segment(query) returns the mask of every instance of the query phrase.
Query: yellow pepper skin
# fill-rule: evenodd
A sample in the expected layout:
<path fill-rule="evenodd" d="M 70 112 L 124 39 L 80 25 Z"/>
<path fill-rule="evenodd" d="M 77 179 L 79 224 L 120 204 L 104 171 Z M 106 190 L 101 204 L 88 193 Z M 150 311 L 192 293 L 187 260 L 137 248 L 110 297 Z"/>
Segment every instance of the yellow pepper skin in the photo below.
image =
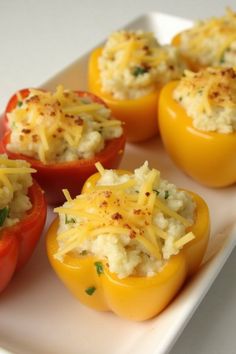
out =
<path fill-rule="evenodd" d="M 160 96 L 158 116 L 161 136 L 166 149 L 173 160 L 178 166 L 190 176 L 202 184 L 211 187 L 223 187 L 228 186 L 236 182 L 236 132 L 228 134 L 223 134 L 215 132 L 206 132 L 195 129 L 192 124 L 192 119 L 188 117 L 183 107 L 173 99 L 173 92 L 178 82 L 173 82 L 166 85 L 163 89 Z"/>
<path fill-rule="evenodd" d="M 127 135 L 127 140 L 130 142 L 138 142 L 146 140 L 154 136 L 158 133 L 158 127 L 156 119 L 156 109 L 160 90 L 158 90 L 142 97 L 135 99 L 129 99 L 121 100 L 115 99 L 110 95 L 103 92 L 101 88 L 98 65 L 98 60 L 101 55 L 102 48 L 97 48 L 92 53 L 89 60 L 88 76 L 89 90 L 104 100 L 104 101 L 112 111 L 114 116 L 125 123 L 125 128 Z"/>
<path fill-rule="evenodd" d="M 58 218 L 53 222 L 49 229 L 46 237 L 47 253 L 51 264 L 58 276 L 65 285 L 80 302 L 89 307 L 99 311 L 111 311 L 119 316 L 129 320 L 142 321 L 151 318 L 161 312 L 171 301 L 175 297 L 187 278 L 197 270 L 201 262 L 208 242 L 209 232 L 209 216 L 208 209 L 204 201 L 200 197 L 193 193 L 191 194 L 196 204 L 196 212 L 194 225 L 188 229 L 194 232 L 196 238 L 188 244 L 176 255 L 171 257 L 160 272 L 151 277 L 137 277 L 131 276 L 120 280 L 115 274 L 110 272 L 105 262 L 93 256 L 81 256 L 77 257 L 70 254 L 66 255 L 62 262 L 53 257 L 58 248 L 56 236 L 58 225 Z M 95 184 L 100 175 L 96 174 L 87 179 L 82 193 L 86 193 L 95 188 Z M 103 272 L 99 275 L 95 265 L 96 261 L 102 264 Z M 88 296 L 86 289 L 92 289 L 94 292 Z M 130 173 L 126 171 L 119 171 L 119 174 Z"/>

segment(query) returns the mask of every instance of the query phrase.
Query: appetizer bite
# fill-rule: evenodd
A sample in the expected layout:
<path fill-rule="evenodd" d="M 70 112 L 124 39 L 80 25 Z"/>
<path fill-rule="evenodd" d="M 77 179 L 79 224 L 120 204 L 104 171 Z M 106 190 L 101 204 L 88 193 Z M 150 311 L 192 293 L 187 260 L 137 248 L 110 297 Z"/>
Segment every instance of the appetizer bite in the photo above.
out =
<path fill-rule="evenodd" d="M 97 170 L 94 165 L 99 160 L 108 168 L 117 167 L 122 157 L 125 143 L 125 136 L 121 122 L 113 118 L 110 111 L 102 100 L 92 94 L 85 92 L 65 90 L 62 86 L 58 86 L 55 93 L 32 89 L 27 90 L 27 94 L 23 91 L 23 97 L 20 92 L 12 98 L 8 104 L 6 116 L 8 129 L 2 141 L 2 150 L 12 158 L 20 157 L 29 162 L 37 171 L 35 177 L 45 191 L 49 203 L 60 203 L 63 199 L 62 189 L 67 187 L 73 197 L 77 195 L 86 179 Z"/>
<path fill-rule="evenodd" d="M 219 18 L 212 18 L 196 22 L 194 26 L 191 28 L 182 32 L 173 38 L 172 43 L 178 47 L 189 68 L 195 71 L 208 66 L 220 66 L 229 67 L 236 66 L 236 13 L 227 8 L 226 15 Z"/>
<path fill-rule="evenodd" d="M 120 170 L 105 170 L 101 165 L 97 164 L 99 172 L 90 177 L 85 184 L 82 193 L 73 200 L 67 191 L 63 191 L 67 200 L 62 206 L 55 209 L 59 217 L 52 223 L 46 238 L 48 256 L 52 266 L 59 277 L 69 289 L 82 303 L 99 311 L 112 311 L 118 315 L 127 319 L 141 321 L 155 316 L 167 306 L 177 293 L 187 278 L 196 272 L 201 262 L 208 242 L 209 230 L 209 218 L 208 209 L 204 201 L 196 194 L 182 190 L 178 190 L 176 186 L 160 178 L 160 172 L 155 169 L 150 169 L 147 162 L 133 173 Z"/>
<path fill-rule="evenodd" d="M 184 67 L 179 55 L 178 50 L 172 46 L 161 46 L 155 38 L 153 33 L 138 31 L 120 31 L 112 34 L 103 48 L 96 48 L 91 55 L 89 63 L 89 89 L 103 99 L 111 109 L 114 115 L 119 119 L 125 122 L 127 130 L 127 139 L 132 142 L 136 142 L 145 140 L 157 134 L 158 128 L 156 120 L 156 109 L 160 88 L 167 82 L 179 78 L 183 71 Z"/>
<path fill-rule="evenodd" d="M 44 226 L 46 215 L 46 205 L 43 191 L 33 179 L 30 174 L 36 172 L 26 161 L 20 160 L 9 160 L 5 154 L 1 154 L 0 157 L 0 244 L 0 293 L 7 286 L 15 272 L 19 270 L 29 259 L 36 245 Z"/>
<path fill-rule="evenodd" d="M 236 159 L 235 155 L 236 147 L 236 73 L 234 69 L 230 68 L 208 68 L 195 73 L 186 71 L 184 77 L 178 82 L 173 82 L 166 85 L 161 92 L 159 104 L 159 116 L 160 133 L 167 151 L 170 155 L 175 163 L 194 179 L 201 183 L 211 187 L 222 187 L 227 186 L 236 182 Z"/>

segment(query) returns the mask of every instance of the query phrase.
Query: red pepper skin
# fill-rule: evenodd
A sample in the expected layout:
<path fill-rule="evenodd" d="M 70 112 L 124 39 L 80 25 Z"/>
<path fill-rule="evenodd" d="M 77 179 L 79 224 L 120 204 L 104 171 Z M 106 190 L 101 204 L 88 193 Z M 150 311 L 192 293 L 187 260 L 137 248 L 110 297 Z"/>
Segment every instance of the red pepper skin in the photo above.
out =
<path fill-rule="evenodd" d="M 64 200 L 64 196 L 61 189 L 67 188 L 73 198 L 80 192 L 85 181 L 93 174 L 97 172 L 95 165 L 96 161 L 100 161 L 104 168 L 109 169 L 117 168 L 123 155 L 125 144 L 125 135 L 115 139 L 108 141 L 104 149 L 93 158 L 63 163 L 45 165 L 40 161 L 21 154 L 12 153 L 7 150 L 7 145 L 10 137 L 10 133 L 8 130 L 5 134 L 0 144 L 0 153 L 6 153 L 10 159 L 22 159 L 28 162 L 31 166 L 37 170 L 34 177 L 46 193 L 47 202 L 50 204 L 61 204 Z"/>
<path fill-rule="evenodd" d="M 18 258 L 19 242 L 19 240 L 8 232 L 4 230 L 1 232 L 0 241 L 0 292 L 4 290 L 7 285 L 10 281 L 15 271 Z"/>
<path fill-rule="evenodd" d="M 50 164 L 45 164 L 40 161 L 30 157 L 16 153 L 12 153 L 7 150 L 7 145 L 10 138 L 10 131 L 7 130 L 0 144 L 0 152 L 5 153 L 12 159 L 22 159 L 27 161 L 31 166 L 37 170 L 34 177 L 38 182 L 45 192 L 47 201 L 49 204 L 56 205 L 62 203 L 64 200 L 64 196 L 61 189 L 67 188 L 69 191 L 72 197 L 74 197 L 79 194 L 85 181 L 93 174 L 97 172 L 95 165 L 97 161 L 101 162 L 105 169 L 110 169 L 117 168 L 122 158 L 124 152 L 126 137 L 124 132 L 121 137 L 112 139 L 107 141 L 103 150 L 98 153 L 91 159 L 85 159 L 67 162 L 54 163 Z M 102 104 L 107 107 L 105 103 L 98 97 L 90 93 L 82 91 L 76 91 L 80 97 L 90 97 L 94 102 Z M 8 112 L 15 108 L 17 101 L 16 95 L 11 98 L 7 107 Z"/>
<path fill-rule="evenodd" d="M 10 227 L 3 228 L 0 233 L 0 292 L 4 290 L 12 278 L 15 272 L 22 268 L 27 263 L 33 252 L 43 230 L 46 218 L 47 207 L 46 205 L 44 193 L 35 180 L 30 188 L 28 194 L 32 203 L 32 207 L 18 223 Z"/>

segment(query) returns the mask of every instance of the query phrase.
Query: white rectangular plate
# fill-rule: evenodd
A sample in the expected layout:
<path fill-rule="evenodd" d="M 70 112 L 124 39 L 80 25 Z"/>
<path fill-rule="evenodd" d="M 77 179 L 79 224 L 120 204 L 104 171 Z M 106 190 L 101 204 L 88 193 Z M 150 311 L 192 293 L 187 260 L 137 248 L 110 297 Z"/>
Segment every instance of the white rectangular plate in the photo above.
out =
<path fill-rule="evenodd" d="M 154 319 L 141 323 L 134 323 L 121 319 L 110 313 L 98 313 L 83 306 L 71 296 L 54 274 L 47 260 L 43 238 L 27 266 L 18 274 L 14 278 L 10 285 L 0 297 L 0 346 L 16 354 L 111 354 L 159 354 L 166 353 L 171 347 L 206 293 L 236 244 L 236 230 L 234 226 L 234 216 L 236 201 L 236 186 L 219 190 L 207 189 L 194 182 L 177 169 L 166 154 L 158 137 L 150 141 L 137 145 L 128 145 L 121 167 L 132 170 L 146 160 L 150 161 L 150 165 L 161 170 L 163 176 L 179 186 L 199 193 L 207 202 L 209 206 L 212 220 L 212 228 L 210 244 L 204 263 L 196 276 L 188 282 L 184 288 L 167 309 Z M 162 43 L 167 43 L 175 33 L 191 25 L 191 21 L 167 15 L 156 13 L 152 13 L 143 16 L 130 23 L 126 28 L 153 31 Z M 84 55 L 41 86 L 53 90 L 57 84 L 62 83 L 68 88 L 77 89 L 86 89 L 86 76 L 88 55 Z M 52 217 L 53 212 L 49 211 L 48 224 Z"/>

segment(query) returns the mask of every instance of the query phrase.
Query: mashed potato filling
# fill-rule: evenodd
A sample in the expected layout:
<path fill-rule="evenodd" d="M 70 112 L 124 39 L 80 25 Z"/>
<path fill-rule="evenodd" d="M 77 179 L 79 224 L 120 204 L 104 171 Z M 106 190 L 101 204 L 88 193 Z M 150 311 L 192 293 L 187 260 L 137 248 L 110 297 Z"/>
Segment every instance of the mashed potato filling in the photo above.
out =
<path fill-rule="evenodd" d="M 140 31 L 120 31 L 112 34 L 108 39 L 103 49 L 99 62 L 100 77 L 102 89 L 105 93 L 110 93 L 115 99 L 134 99 L 145 95 L 156 90 L 157 88 L 162 86 L 168 81 L 179 78 L 184 69 L 183 64 L 180 59 L 178 51 L 175 47 L 169 46 L 160 46 L 152 33 Z"/>
<path fill-rule="evenodd" d="M 26 212 L 32 208 L 32 205 L 28 196 L 27 196 L 29 187 L 32 185 L 32 180 L 31 173 L 36 171 L 30 168 L 30 165 L 26 162 L 22 160 L 9 160 L 5 154 L 0 154 L 0 230 L 4 227 L 11 226 L 15 224 L 24 216 Z"/>
<path fill-rule="evenodd" d="M 138 276 L 152 276 L 159 272 L 171 256 L 177 254 L 182 247 L 194 238 L 193 233 L 187 231 L 194 221 L 195 203 L 187 192 L 177 189 L 176 186 L 160 178 L 160 172 L 155 169 L 149 169 L 147 161 L 143 166 L 135 170 L 133 174 L 118 175 L 116 171 L 103 169 L 101 165 L 97 164 L 101 175 L 94 190 L 80 195 L 72 200 L 68 192 L 64 192 L 67 199 L 63 206 L 55 209 L 59 216 L 60 221 L 57 236 L 58 250 L 54 257 L 62 262 L 64 256 L 69 253 L 81 258 L 87 255 L 93 255 L 107 262 L 110 272 L 116 273 L 119 278 L 124 278 L 131 275 Z"/>
<path fill-rule="evenodd" d="M 181 33 L 180 38 L 180 45 L 179 47 L 182 54 L 194 61 L 196 61 L 205 66 L 236 66 L 236 13 L 228 9 L 225 16 L 218 18 L 213 18 L 202 21 L 198 21 L 192 28 Z"/>
<path fill-rule="evenodd" d="M 236 73 L 234 69 L 230 68 L 208 68 L 195 73 L 188 71 L 185 72 L 185 76 L 180 80 L 174 92 L 173 96 L 185 110 L 188 116 L 192 118 L 194 127 L 200 130 L 216 132 L 226 134 L 234 132 L 236 129 Z"/>
<path fill-rule="evenodd" d="M 55 93 L 31 89 L 28 96 L 22 100 L 19 93 L 17 106 L 8 114 L 9 126 L 11 130 L 10 142 L 7 146 L 7 149 L 12 152 L 21 153 L 39 160 L 46 164 L 50 163 L 72 161 L 80 159 L 89 159 L 104 148 L 106 141 L 121 136 L 123 131 L 120 121 L 112 118 L 111 111 L 102 104 L 95 102 L 88 96 L 83 97 L 72 91 L 64 90 L 63 86 L 58 86 Z"/>

